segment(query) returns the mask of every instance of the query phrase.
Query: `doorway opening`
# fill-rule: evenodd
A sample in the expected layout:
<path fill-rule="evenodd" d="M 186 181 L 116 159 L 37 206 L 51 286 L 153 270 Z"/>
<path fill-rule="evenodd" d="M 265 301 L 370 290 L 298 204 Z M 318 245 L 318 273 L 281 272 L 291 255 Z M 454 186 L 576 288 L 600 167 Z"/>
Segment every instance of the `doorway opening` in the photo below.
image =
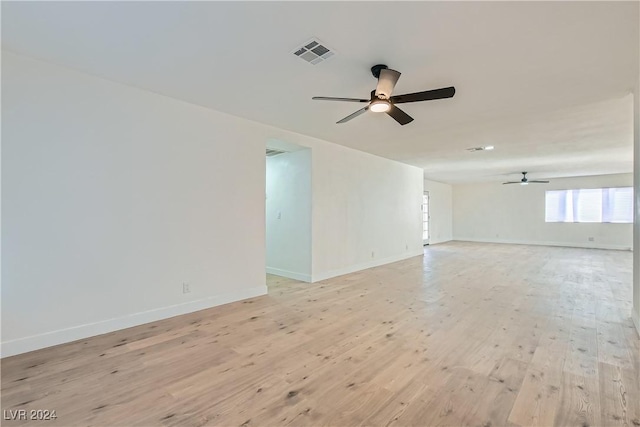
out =
<path fill-rule="evenodd" d="M 423 195 L 422 209 L 423 221 L 423 245 L 429 245 L 429 193 L 427 190 Z"/>
<path fill-rule="evenodd" d="M 266 146 L 265 230 L 266 271 L 268 275 L 274 275 L 311 283 L 311 149 L 293 144 L 275 140 L 268 140 Z M 267 283 L 271 283 L 268 276 Z"/>

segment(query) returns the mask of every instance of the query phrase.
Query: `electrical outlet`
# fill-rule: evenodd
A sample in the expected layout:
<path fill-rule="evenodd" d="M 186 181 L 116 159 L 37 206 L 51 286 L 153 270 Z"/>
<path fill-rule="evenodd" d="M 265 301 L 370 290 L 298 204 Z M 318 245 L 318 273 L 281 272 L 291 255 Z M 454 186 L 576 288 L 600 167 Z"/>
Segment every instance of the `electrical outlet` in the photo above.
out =
<path fill-rule="evenodd" d="M 190 293 L 190 284 L 185 282 L 185 283 L 182 284 L 182 288 L 183 294 Z"/>
<path fill-rule="evenodd" d="M 375 257 L 375 253 L 373 250 L 371 253 L 371 258 L 374 258 Z"/>
<path fill-rule="evenodd" d="M 594 241 L 594 237 L 588 237 L 588 241 L 593 242 Z"/>
<path fill-rule="evenodd" d="M 278 212 L 277 219 L 281 219 L 281 212 Z"/>
<path fill-rule="evenodd" d="M 405 244 L 405 249 L 408 250 L 408 244 Z"/>

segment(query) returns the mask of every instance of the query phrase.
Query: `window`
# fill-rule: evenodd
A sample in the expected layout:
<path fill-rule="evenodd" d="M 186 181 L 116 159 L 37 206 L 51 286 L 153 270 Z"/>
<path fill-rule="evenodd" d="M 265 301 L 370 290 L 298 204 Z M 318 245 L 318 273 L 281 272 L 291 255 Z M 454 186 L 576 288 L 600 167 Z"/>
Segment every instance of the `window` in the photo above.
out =
<path fill-rule="evenodd" d="M 601 223 L 633 223 L 633 187 L 623 187 L 621 188 L 586 189 L 546 191 L 545 203 L 545 222 L 578 222 Z"/>

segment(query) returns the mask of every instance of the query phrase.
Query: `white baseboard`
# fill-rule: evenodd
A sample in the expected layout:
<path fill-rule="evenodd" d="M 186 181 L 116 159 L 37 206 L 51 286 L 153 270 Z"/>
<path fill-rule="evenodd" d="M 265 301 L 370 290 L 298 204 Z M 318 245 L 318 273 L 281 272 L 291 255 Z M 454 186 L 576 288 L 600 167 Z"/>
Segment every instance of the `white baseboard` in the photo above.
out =
<path fill-rule="evenodd" d="M 373 260 L 347 267 L 323 272 L 317 274 L 313 274 L 313 283 L 320 281 L 339 276 L 352 273 L 366 269 L 403 260 L 417 256 L 422 256 L 424 253 L 424 249 L 423 248 L 410 252 L 408 252 L 398 255 L 376 260 Z"/>
<path fill-rule="evenodd" d="M 430 239 L 429 244 L 429 245 L 433 245 L 443 243 L 445 243 L 453 240 L 449 238 L 450 239 L 433 240 Z"/>
<path fill-rule="evenodd" d="M 180 315 L 186 314 L 220 305 L 267 294 L 267 287 L 264 285 L 214 296 L 198 300 L 133 314 L 126 316 L 50 332 L 9 341 L 2 342 L 0 352 L 2 358 L 56 345 L 70 342 L 127 328 Z"/>
<path fill-rule="evenodd" d="M 632 247 L 621 245 L 615 245 L 599 244 L 594 242 L 590 242 L 583 244 L 579 243 L 544 241 L 524 241 L 504 239 L 486 239 L 459 237 L 455 237 L 454 241 L 461 241 L 487 243 L 516 244 L 525 245 L 537 245 L 546 246 L 569 247 L 599 249 L 620 250 L 631 251 Z"/>
<path fill-rule="evenodd" d="M 294 272 L 286 270 L 270 267 L 266 266 L 266 271 L 267 273 L 276 275 L 306 282 L 311 282 L 311 275 L 302 273 Z"/>

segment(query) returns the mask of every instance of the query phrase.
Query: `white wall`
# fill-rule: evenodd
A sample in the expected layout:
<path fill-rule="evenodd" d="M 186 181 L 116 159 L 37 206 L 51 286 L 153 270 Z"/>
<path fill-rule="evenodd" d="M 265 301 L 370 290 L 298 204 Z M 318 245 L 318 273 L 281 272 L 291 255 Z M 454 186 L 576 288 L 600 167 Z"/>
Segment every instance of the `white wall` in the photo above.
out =
<path fill-rule="evenodd" d="M 65 342 L 265 293 L 265 141 L 273 139 L 312 148 L 313 222 L 313 278 L 331 276 L 421 253 L 420 201 L 422 190 L 422 170 L 320 140 L 249 121 L 4 51 L 2 55 L 3 154 L 2 159 L 2 356 Z M 184 280 L 191 284 L 191 293 L 181 293 Z"/>
<path fill-rule="evenodd" d="M 489 183 L 466 185 L 453 185 L 453 232 L 455 240 L 534 244 L 617 249 L 630 249 L 632 245 L 632 224 L 558 223 L 545 223 L 545 190 L 633 186 L 633 174 L 620 174 L 571 178 L 551 179 L 549 184 L 511 185 L 502 185 L 498 183 Z M 594 242 L 589 241 L 589 237 L 594 237 Z"/>
<path fill-rule="evenodd" d="M 423 173 L 421 169 L 337 146 L 335 150 L 314 149 L 312 154 L 313 170 L 312 184 L 313 190 L 313 253 L 312 274 L 315 281 L 414 256 L 423 255 L 422 239 L 421 206 L 423 187 Z"/>
<path fill-rule="evenodd" d="M 3 147 L 2 322 L 3 355 L 17 353 L 266 293 L 264 270 L 264 217 L 255 213 L 264 213 L 264 141 L 242 127 L 242 121 L 195 106 L 4 52 L 2 62 Z M 182 282 L 189 282 L 191 292 L 183 295 Z"/>
<path fill-rule="evenodd" d="M 424 191 L 429 191 L 429 226 L 430 244 L 435 244 L 449 241 L 453 239 L 453 212 L 452 187 L 451 185 L 428 180 L 424 180 Z"/>
<path fill-rule="evenodd" d="M 311 200 L 312 196 L 311 185 L 311 149 L 296 151 L 266 158 L 266 272 L 305 281 L 311 282 Z"/>

